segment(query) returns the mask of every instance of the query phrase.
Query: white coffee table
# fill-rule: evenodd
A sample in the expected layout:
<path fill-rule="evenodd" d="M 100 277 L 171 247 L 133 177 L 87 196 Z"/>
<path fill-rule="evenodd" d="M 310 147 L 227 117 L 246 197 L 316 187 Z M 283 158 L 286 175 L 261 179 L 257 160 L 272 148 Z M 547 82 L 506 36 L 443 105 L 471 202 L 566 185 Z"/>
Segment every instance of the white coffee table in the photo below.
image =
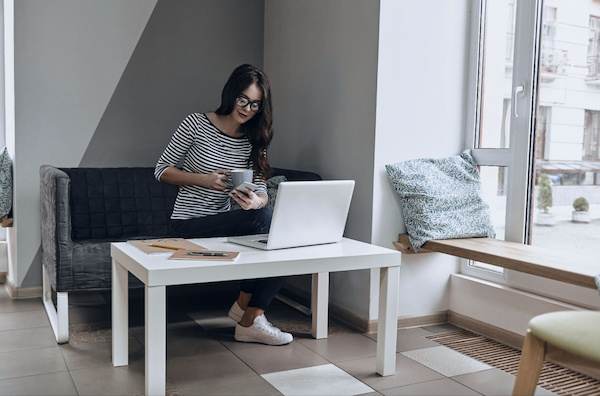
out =
<path fill-rule="evenodd" d="M 329 278 L 330 272 L 380 268 L 380 288 L 376 372 L 383 376 L 395 374 L 399 269 L 401 261 L 401 252 L 345 238 L 340 243 L 271 251 L 264 251 L 228 243 L 225 238 L 192 239 L 193 242 L 212 250 L 235 251 L 242 252 L 237 261 L 203 261 L 169 260 L 167 255 L 148 255 L 127 242 L 111 243 L 112 267 L 112 354 L 114 366 L 128 366 L 128 271 L 145 284 L 145 380 L 146 394 L 164 394 L 166 382 L 166 286 L 306 274 L 313 274 L 311 306 L 313 311 L 312 322 L 312 335 L 318 339 L 327 337 Z"/>

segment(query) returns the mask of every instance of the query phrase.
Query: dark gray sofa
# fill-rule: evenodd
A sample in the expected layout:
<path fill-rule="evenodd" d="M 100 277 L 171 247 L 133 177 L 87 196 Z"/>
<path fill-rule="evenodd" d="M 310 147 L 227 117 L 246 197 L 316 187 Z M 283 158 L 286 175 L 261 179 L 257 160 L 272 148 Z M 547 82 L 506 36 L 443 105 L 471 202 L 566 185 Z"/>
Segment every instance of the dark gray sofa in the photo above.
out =
<path fill-rule="evenodd" d="M 124 240 L 168 237 L 168 222 L 179 187 L 157 181 L 154 177 L 154 168 L 59 168 L 44 164 L 40 169 L 41 224 L 42 245 L 43 301 L 58 343 L 68 342 L 68 293 L 74 291 L 88 291 L 111 290 L 111 268 L 110 243 Z M 276 168 L 274 174 L 268 182 L 270 201 L 276 196 L 277 182 L 283 180 L 282 175 L 287 180 L 322 180 L 316 173 Z M 130 287 L 141 286 L 141 282 L 130 276 Z M 56 306 L 52 299 L 55 291 Z"/>

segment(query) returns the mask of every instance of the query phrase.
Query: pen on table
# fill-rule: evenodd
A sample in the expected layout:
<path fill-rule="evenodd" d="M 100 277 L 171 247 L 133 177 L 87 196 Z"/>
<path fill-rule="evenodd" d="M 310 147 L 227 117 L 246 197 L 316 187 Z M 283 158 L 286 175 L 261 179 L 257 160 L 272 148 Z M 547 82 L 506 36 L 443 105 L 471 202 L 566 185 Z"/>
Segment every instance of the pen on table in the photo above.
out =
<path fill-rule="evenodd" d="M 207 256 L 220 257 L 224 257 L 228 255 L 225 253 L 204 252 L 196 252 L 192 251 L 187 253 L 189 255 Z"/>
<path fill-rule="evenodd" d="M 185 250 L 185 248 L 183 248 L 171 246 L 159 244 L 150 244 L 150 246 L 155 247 L 170 249 L 175 250 Z"/>

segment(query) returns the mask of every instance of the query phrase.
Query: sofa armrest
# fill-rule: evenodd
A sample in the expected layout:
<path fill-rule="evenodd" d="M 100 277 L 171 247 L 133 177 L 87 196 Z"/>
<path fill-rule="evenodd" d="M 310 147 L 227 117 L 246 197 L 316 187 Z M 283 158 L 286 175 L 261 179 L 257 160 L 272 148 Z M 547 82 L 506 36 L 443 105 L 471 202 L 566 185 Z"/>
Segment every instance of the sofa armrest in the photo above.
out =
<path fill-rule="evenodd" d="M 69 202 L 70 178 L 64 171 L 49 165 L 41 165 L 40 170 L 41 229 L 42 251 L 42 264 L 46 269 L 52 288 L 56 291 L 62 291 L 60 279 L 65 268 L 71 268 L 72 261 L 73 243 L 71 237 L 71 219 Z"/>

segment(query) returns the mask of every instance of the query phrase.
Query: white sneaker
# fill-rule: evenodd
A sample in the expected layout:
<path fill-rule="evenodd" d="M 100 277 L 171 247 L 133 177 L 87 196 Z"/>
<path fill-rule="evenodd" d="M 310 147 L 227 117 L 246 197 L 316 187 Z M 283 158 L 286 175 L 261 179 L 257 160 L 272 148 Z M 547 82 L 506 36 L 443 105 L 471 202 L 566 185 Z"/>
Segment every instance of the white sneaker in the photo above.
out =
<path fill-rule="evenodd" d="M 283 332 L 272 325 L 266 318 L 264 314 L 254 319 L 253 324 L 249 327 L 242 326 L 238 323 L 235 329 L 234 337 L 236 341 L 247 342 L 255 342 L 270 345 L 282 345 L 287 344 L 293 341 L 293 336 L 289 333 Z"/>
<path fill-rule="evenodd" d="M 243 316 L 245 312 L 246 311 L 242 310 L 236 300 L 233 305 L 231 307 L 228 313 L 228 316 L 237 323 L 239 323 Z"/>

